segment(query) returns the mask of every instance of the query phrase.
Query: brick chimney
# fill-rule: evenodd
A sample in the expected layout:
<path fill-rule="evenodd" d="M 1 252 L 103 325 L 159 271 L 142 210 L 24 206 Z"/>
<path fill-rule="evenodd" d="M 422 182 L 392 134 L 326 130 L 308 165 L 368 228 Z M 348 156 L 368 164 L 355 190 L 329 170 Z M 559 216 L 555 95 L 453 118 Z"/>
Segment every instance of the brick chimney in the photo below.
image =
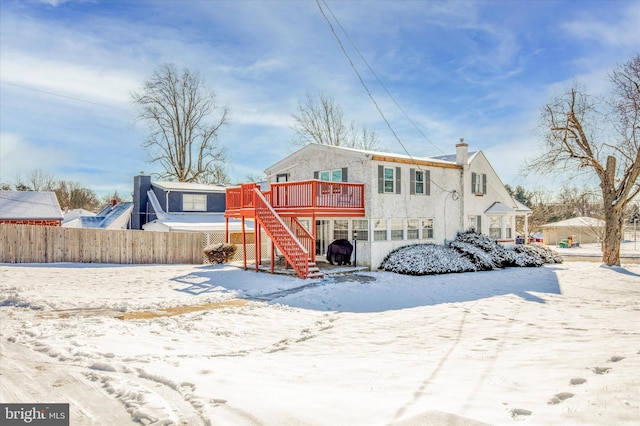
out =
<path fill-rule="evenodd" d="M 467 165 L 468 161 L 468 146 L 469 145 L 464 142 L 464 138 L 460 138 L 460 142 L 456 145 L 456 164 L 461 165 Z"/>

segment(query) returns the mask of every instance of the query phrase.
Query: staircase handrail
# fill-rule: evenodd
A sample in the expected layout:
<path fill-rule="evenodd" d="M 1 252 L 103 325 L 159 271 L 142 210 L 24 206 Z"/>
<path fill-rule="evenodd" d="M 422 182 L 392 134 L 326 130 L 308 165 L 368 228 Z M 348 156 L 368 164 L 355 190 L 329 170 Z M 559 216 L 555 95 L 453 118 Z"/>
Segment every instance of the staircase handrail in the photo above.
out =
<path fill-rule="evenodd" d="M 253 205 L 256 211 L 256 220 L 259 220 L 265 229 L 266 232 L 270 237 L 272 241 L 278 248 L 285 258 L 292 266 L 300 278 L 307 278 L 309 273 L 309 257 L 308 252 L 303 245 L 273 208 L 267 201 L 263 194 L 260 192 L 259 188 L 254 188 L 254 200 Z M 265 223 L 259 212 L 259 208 L 266 208 L 270 215 L 275 218 L 281 227 L 296 244 L 297 253 L 290 253 L 289 250 L 285 250 L 280 241 L 274 237 L 273 232 Z"/>

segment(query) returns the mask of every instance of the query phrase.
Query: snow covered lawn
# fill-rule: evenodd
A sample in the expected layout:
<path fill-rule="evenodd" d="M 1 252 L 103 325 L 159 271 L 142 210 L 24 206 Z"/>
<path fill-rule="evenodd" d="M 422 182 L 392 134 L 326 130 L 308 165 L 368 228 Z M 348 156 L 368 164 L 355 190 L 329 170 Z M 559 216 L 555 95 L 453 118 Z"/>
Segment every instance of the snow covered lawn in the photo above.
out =
<path fill-rule="evenodd" d="M 386 272 L 310 281 L 253 272 L 226 266 L 161 265 L 137 266 L 73 264 L 35 265 L 0 265 L 0 402 L 70 402 L 72 425 L 174 424 L 193 425 L 452 425 L 500 424 L 561 425 L 571 424 L 616 425 L 640 424 L 640 264 L 629 264 L 622 268 L 606 268 L 595 262 L 568 262 L 535 268 L 509 268 L 492 271 L 413 277 Z M 180 315 L 168 308 L 212 304 Z M 158 311 L 158 317 L 127 319 L 137 311 Z"/>

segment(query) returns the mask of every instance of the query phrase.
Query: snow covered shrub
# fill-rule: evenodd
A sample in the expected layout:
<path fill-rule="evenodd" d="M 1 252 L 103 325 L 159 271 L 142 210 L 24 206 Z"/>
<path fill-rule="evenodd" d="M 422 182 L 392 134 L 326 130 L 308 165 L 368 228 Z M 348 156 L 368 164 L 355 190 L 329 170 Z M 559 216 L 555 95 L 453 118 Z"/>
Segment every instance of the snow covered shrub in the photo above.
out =
<path fill-rule="evenodd" d="M 502 263 L 498 260 L 496 260 L 492 254 L 479 247 L 469 243 L 455 240 L 449 244 L 450 247 L 469 259 L 477 268 L 479 270 L 488 270 L 500 268 L 502 267 Z"/>
<path fill-rule="evenodd" d="M 231 244 L 222 243 L 218 243 L 207 246 L 204 250 L 204 253 L 209 261 L 214 264 L 218 264 L 225 263 L 229 262 L 235 253 L 237 249 L 235 245 Z"/>
<path fill-rule="evenodd" d="M 553 250 L 541 244 L 534 243 L 527 245 L 517 245 L 513 250 L 516 257 L 516 266 L 540 266 L 546 263 L 563 263 L 563 257 Z M 536 264 L 523 264 L 521 263 L 532 262 Z"/>
<path fill-rule="evenodd" d="M 387 255 L 380 265 L 380 269 L 387 271 L 408 275 L 422 275 L 443 274 L 455 272 L 468 272 L 477 270 L 476 266 L 467 258 L 459 254 L 457 251 L 450 248 L 431 244 L 418 244 L 398 248 Z"/>
<path fill-rule="evenodd" d="M 491 269 L 504 267 L 514 265 L 515 261 L 513 252 L 500 245 L 496 240 L 486 235 L 468 231 L 470 232 L 459 232 L 455 240 L 450 245 L 460 251 L 464 254 L 468 254 L 477 265 L 492 265 L 489 267 L 484 267 L 484 269 Z M 477 255 L 481 251 L 473 250 L 462 244 L 457 243 L 467 243 L 486 253 L 487 257 Z M 472 258 L 475 256 L 477 259 Z"/>

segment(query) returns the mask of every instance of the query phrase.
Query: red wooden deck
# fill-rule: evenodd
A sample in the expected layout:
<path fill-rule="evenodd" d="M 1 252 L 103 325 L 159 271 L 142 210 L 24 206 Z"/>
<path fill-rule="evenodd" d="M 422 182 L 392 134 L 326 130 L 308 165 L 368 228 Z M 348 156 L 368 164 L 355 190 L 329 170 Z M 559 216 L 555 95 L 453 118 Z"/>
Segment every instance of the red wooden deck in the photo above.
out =
<path fill-rule="evenodd" d="M 319 180 L 300 181 L 272 184 L 270 190 L 262 193 L 268 202 L 280 216 L 287 217 L 363 217 L 365 213 L 364 202 L 364 184 L 319 181 Z M 255 217 L 253 194 L 257 184 L 244 184 L 237 188 L 227 188 L 225 217 Z"/>
<path fill-rule="evenodd" d="M 247 269 L 246 238 L 244 227 L 244 218 L 251 218 L 255 220 L 256 232 L 255 231 L 256 245 L 260 247 L 260 235 L 263 228 L 271 240 L 271 272 L 273 273 L 275 246 L 284 256 L 287 263 L 292 266 L 300 278 L 319 277 L 323 275 L 316 266 L 315 225 L 308 232 L 298 220 L 297 217 L 363 217 L 365 213 L 364 204 L 364 184 L 355 184 L 310 180 L 272 184 L 268 192 L 260 192 L 257 183 L 244 184 L 237 188 L 227 188 L 225 218 L 243 218 L 244 269 Z M 256 272 L 262 260 L 261 250 L 255 264 Z"/>

